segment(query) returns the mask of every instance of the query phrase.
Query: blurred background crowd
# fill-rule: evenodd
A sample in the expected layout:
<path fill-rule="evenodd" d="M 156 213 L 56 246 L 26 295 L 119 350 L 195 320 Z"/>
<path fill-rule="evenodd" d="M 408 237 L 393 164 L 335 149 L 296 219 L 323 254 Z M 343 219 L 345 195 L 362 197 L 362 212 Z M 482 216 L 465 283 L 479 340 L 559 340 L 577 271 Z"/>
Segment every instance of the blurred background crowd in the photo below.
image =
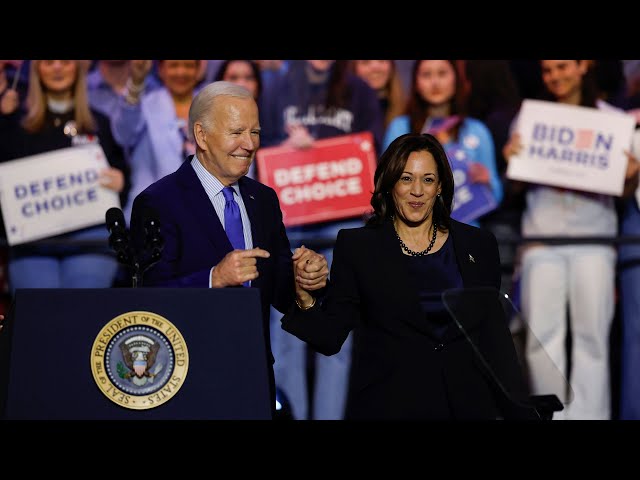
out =
<path fill-rule="evenodd" d="M 559 418 L 576 419 L 640 419 L 640 379 L 633 376 L 640 364 L 640 242 L 640 212 L 636 198 L 640 143 L 631 148 L 624 195 L 616 197 L 511 181 L 506 176 L 514 125 L 523 99 L 536 99 L 632 114 L 640 127 L 640 60 L 0 60 L 0 163 L 77 144 L 78 135 L 97 136 L 109 163 L 100 182 L 118 193 L 128 223 L 134 198 L 151 183 L 176 170 L 195 148 L 187 132 L 189 107 L 195 92 L 212 81 L 223 80 L 241 84 L 252 92 L 260 108 L 261 147 L 284 145 L 309 149 L 317 140 L 364 131 L 372 132 L 378 156 L 399 134 L 428 131 L 436 134 L 448 151 L 462 151 L 469 164 L 470 182 L 486 184 L 497 202 L 497 208 L 470 223 L 492 231 L 498 239 L 502 264 L 502 290 L 512 297 L 530 328 L 571 384 L 574 398 Z M 16 288 L 130 287 L 130 282 L 107 247 L 108 231 L 101 225 L 58 236 L 56 242 L 38 241 L 9 248 L 4 240 L 0 252 L 0 291 L 5 311 Z M 272 310 L 272 338 L 279 398 L 290 419 L 342 419 L 347 394 L 351 344 L 348 340 L 339 354 L 327 358 L 308 350 L 302 342 L 279 328 L 280 313 Z M 362 217 L 287 228 L 293 248 L 304 244 L 323 252 L 331 262 L 332 243 L 340 229 L 364 225 Z M 535 351 L 526 353 L 535 372 Z M 259 178 L 255 161 L 248 175 Z M 536 237 L 536 244 L 527 243 L 526 238 Z"/>

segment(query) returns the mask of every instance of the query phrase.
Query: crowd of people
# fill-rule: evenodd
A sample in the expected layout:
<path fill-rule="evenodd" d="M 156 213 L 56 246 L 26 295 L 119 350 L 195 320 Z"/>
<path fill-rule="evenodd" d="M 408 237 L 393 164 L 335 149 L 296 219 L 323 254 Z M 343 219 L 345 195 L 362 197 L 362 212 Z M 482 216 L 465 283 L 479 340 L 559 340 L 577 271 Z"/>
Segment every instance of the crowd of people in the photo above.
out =
<path fill-rule="evenodd" d="M 169 234 L 180 230 L 165 213 L 178 208 L 178 188 L 164 178 L 212 187 L 209 199 L 224 226 L 224 194 L 237 199 L 245 228 L 241 249 L 250 252 L 229 260 L 227 252 L 213 252 L 202 265 L 194 258 L 188 268 L 162 262 L 148 273 L 152 284 L 223 286 L 254 282 L 268 292 L 263 295 L 269 351 L 273 353 L 275 384 L 296 419 L 528 417 L 530 412 L 505 411 L 463 360 L 467 352 L 455 350 L 449 366 L 432 352 L 448 334 L 439 322 L 446 316 L 437 298 L 447 288 L 488 285 L 513 295 L 533 336 L 524 348 L 531 379 L 535 384 L 541 346 L 570 384 L 574 398 L 553 418 L 605 420 L 619 410 L 619 419 L 640 419 L 640 383 L 633 374 L 640 361 L 640 244 L 615 245 L 616 236 L 640 234 L 640 210 L 637 198 L 640 151 L 639 133 L 628 148 L 624 190 L 620 197 L 510 180 L 506 174 L 509 160 L 523 149 L 517 126 L 521 101 L 529 98 L 634 116 L 640 126 L 640 61 L 578 60 L 505 61 L 491 60 L 52 60 L 0 61 L 0 163 L 93 141 L 102 147 L 109 165 L 100 174 L 100 185 L 118 193 L 127 224 L 138 228 L 136 210 L 152 208 L 164 217 Z M 364 131 L 371 132 L 378 161 L 372 199 L 373 215 L 299 225 L 272 232 L 276 259 L 269 260 L 251 237 L 252 211 L 239 193 L 248 191 L 268 204 L 275 201 L 260 185 L 256 161 L 237 172 L 215 156 L 224 149 L 252 160 L 258 147 L 312 148 L 315 141 Z M 118 287 L 127 283 L 107 243 L 108 231 L 101 224 L 57 236 L 68 243 L 30 242 L 8 248 L 8 295 L 18 288 Z M 461 223 L 451 216 L 455 183 L 447 158 L 466 163 L 468 183 L 483 186 L 496 204 L 490 212 Z M 295 283 L 290 275 L 276 275 L 273 284 L 250 277 L 239 279 L 228 265 L 234 261 L 285 268 L 292 248 L 300 279 L 289 292 L 279 282 Z M 609 337 L 618 301 L 622 324 L 620 408 L 612 408 Z M 610 237 L 611 244 L 492 244 L 491 237 L 507 234 L 537 237 Z M 481 276 L 460 267 L 462 248 L 475 242 L 481 254 L 470 258 L 495 257 Z M 459 389 L 438 369 L 465 372 L 473 386 Z M 335 240 L 335 247 L 307 250 L 303 239 L 324 238 Z M 438 332 L 425 344 L 412 337 L 411 328 Z M 221 125 L 236 129 L 234 142 L 222 139 Z M 388 240 L 400 243 L 404 256 L 387 252 Z M 479 408 L 469 410 L 462 400 L 472 392 Z M 378 257 L 376 270 L 366 263 L 383 251 L 394 261 Z M 282 220 L 274 216 L 263 230 L 277 229 Z M 78 246 L 77 240 L 96 240 L 96 247 Z M 406 299 L 406 284 L 407 277 L 416 288 Z M 330 290 L 324 292 L 325 261 Z M 430 320 L 425 327 L 416 318 L 426 314 Z M 407 396 L 394 399 L 394 388 Z M 423 364 L 439 365 L 425 371 Z M 438 395 L 426 391 L 435 385 Z"/>

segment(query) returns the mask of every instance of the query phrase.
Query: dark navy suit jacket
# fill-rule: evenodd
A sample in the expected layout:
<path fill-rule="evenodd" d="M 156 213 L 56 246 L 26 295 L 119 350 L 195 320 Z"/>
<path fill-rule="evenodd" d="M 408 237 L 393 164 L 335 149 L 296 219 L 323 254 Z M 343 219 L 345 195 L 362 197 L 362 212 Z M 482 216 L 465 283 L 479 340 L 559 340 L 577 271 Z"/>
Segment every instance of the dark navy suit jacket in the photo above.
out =
<path fill-rule="evenodd" d="M 158 219 L 165 244 L 160 261 L 144 274 L 144 286 L 180 287 L 208 287 L 211 268 L 219 263 L 233 249 L 211 202 L 191 165 L 190 156 L 177 171 L 154 183 L 138 195 L 133 204 L 131 224 L 131 233 L 134 244 L 139 251 L 144 243 L 144 222 L 151 214 Z M 253 246 L 268 250 L 271 255 L 268 259 L 257 258 L 259 277 L 253 281 L 251 287 L 260 289 L 263 321 L 268 359 L 272 397 L 275 397 L 269 329 L 269 305 L 284 312 L 294 303 L 294 285 L 290 244 L 286 234 L 278 199 L 274 190 L 245 176 L 238 181 L 240 190 L 251 224 Z"/>
<path fill-rule="evenodd" d="M 331 271 L 331 284 L 322 306 L 305 311 L 292 307 L 282 320 L 283 328 L 307 342 L 324 355 L 332 355 L 339 351 L 349 332 L 353 330 L 352 364 L 346 419 L 490 419 L 502 416 L 509 418 L 536 418 L 531 410 L 518 408 L 506 399 L 496 387 L 463 334 L 452 322 L 442 337 L 435 333 L 420 305 L 419 293 L 409 277 L 408 258 L 401 251 L 391 221 L 382 225 L 340 230 L 336 241 Z M 450 234 L 464 287 L 500 288 L 500 261 L 496 239 L 491 232 L 451 220 Z M 525 393 L 526 389 L 504 313 L 480 308 L 473 329 L 468 331 L 474 342 L 489 359 L 496 375 L 509 392 Z"/>

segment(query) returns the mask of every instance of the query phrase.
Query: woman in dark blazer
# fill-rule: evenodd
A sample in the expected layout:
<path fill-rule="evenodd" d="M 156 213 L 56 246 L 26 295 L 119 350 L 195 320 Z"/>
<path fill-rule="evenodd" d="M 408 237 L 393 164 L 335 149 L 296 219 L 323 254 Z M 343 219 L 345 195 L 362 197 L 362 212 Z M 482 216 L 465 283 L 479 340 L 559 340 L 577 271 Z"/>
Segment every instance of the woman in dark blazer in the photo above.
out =
<path fill-rule="evenodd" d="M 327 356 L 337 353 L 349 332 L 355 331 L 349 395 L 346 415 L 347 419 L 468 419 L 537 418 L 533 411 L 510 402 L 504 391 L 524 396 L 526 388 L 505 317 L 478 310 L 477 327 L 466 331 L 483 354 L 491 356 L 489 363 L 500 382 L 495 382 L 472 347 L 445 309 L 441 297 L 443 291 L 468 287 L 500 287 L 500 264 L 497 243 L 492 233 L 449 219 L 454 189 L 453 177 L 445 152 L 436 138 L 428 134 L 405 134 L 393 141 L 382 156 L 375 174 L 375 188 L 371 202 L 374 212 L 365 227 L 341 230 L 335 244 L 329 291 L 321 305 L 297 284 L 297 305 L 282 320 L 282 327 Z"/>

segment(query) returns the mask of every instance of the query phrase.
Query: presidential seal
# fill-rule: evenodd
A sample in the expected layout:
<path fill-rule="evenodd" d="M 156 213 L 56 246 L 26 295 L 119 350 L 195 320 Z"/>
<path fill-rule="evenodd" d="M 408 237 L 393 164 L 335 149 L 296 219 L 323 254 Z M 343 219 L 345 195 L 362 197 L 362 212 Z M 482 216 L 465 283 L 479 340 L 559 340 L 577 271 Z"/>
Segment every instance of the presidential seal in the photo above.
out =
<path fill-rule="evenodd" d="M 156 407 L 168 401 L 178 392 L 185 380 L 189 363 L 187 347 L 182 335 L 170 321 L 163 317 L 154 313 L 145 311 L 132 311 L 114 318 L 105 325 L 96 337 L 91 352 L 91 368 L 95 382 L 107 398 L 125 408 L 142 410 Z"/>

